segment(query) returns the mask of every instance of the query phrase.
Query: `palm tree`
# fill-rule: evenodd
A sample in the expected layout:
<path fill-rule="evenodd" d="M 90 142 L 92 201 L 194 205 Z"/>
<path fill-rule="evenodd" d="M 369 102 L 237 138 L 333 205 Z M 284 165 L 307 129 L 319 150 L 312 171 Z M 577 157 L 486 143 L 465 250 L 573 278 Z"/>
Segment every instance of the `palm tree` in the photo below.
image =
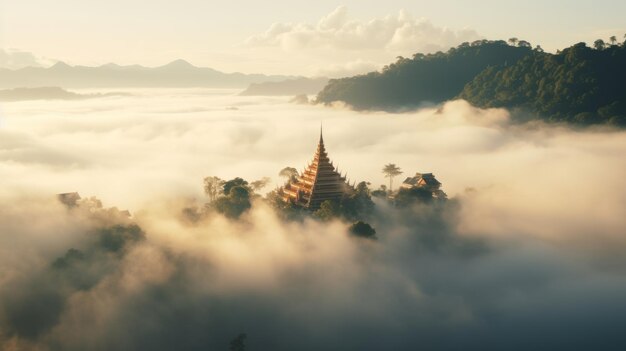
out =
<path fill-rule="evenodd" d="M 389 178 L 390 182 L 390 186 L 389 187 L 390 191 L 392 191 L 393 178 L 403 173 L 399 167 L 398 167 L 394 164 L 388 164 L 386 165 L 385 165 L 382 171 L 386 178 Z"/>
<path fill-rule="evenodd" d="M 610 40 L 611 44 L 614 45 L 617 43 L 617 39 L 616 36 L 611 36 L 609 40 Z"/>
<path fill-rule="evenodd" d="M 508 41 L 512 46 L 516 46 L 517 41 L 518 43 L 518 38 L 514 37 L 510 38 Z"/>

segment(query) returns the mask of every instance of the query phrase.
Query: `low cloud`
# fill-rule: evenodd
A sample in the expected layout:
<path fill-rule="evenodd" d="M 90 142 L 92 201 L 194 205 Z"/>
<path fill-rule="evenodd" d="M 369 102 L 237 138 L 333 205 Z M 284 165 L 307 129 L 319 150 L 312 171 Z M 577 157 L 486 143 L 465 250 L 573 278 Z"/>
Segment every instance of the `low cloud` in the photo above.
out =
<path fill-rule="evenodd" d="M 323 77 L 336 78 L 349 77 L 375 71 L 378 71 L 382 66 L 373 62 L 361 60 L 357 60 L 341 64 L 333 64 L 327 65 L 323 68 L 319 69 L 315 75 Z"/>
<path fill-rule="evenodd" d="M 475 40 L 480 38 L 476 31 L 469 29 L 455 30 L 443 27 L 437 27 L 429 21 L 424 19 L 415 19 L 405 11 L 364 22 L 349 19 L 347 7 L 341 6 L 319 20 L 317 24 L 303 23 L 274 23 L 266 32 L 249 37 L 245 43 L 250 46 L 267 46 L 280 47 L 285 50 L 318 49 L 328 49 L 348 51 L 386 50 L 392 52 L 410 53 L 419 52 L 425 53 L 445 50 L 462 42 Z"/>
<path fill-rule="evenodd" d="M 133 95 L 82 101 L 10 103 L 3 106 L 0 176 L 3 180 L 0 213 L 0 350 L 173 350 L 228 349 L 228 342 L 241 333 L 248 333 L 248 348 L 266 350 L 414 350 L 417 344 L 429 349 L 560 350 L 624 348 L 626 341 L 619 326 L 625 323 L 626 263 L 623 256 L 626 201 L 625 131 L 618 130 L 579 130 L 557 125 L 511 125 L 506 109 L 475 109 L 462 100 L 402 114 L 368 113 L 288 103 L 282 98 L 241 97 L 230 91 L 186 90 L 135 90 Z M 271 175 L 278 186 L 277 172 L 285 166 L 303 167 L 314 152 L 321 119 L 329 155 L 351 179 L 371 181 L 373 188 L 387 181 L 380 172 L 384 164 L 394 162 L 408 175 L 432 170 L 452 199 L 444 206 L 421 206 L 399 210 L 379 201 L 372 222 L 379 238 L 376 242 L 349 237 L 347 222 L 284 222 L 262 201 L 236 222 L 214 214 L 194 223 L 184 216 L 186 208 L 203 205 L 202 178 L 209 175 L 252 180 Z M 92 198 L 69 210 L 54 200 L 54 193 L 76 190 L 102 199 L 104 207 Z M 131 209 L 134 217 L 130 220 L 110 206 Z"/>
<path fill-rule="evenodd" d="M 55 62 L 52 60 L 46 59 L 38 57 L 30 52 L 22 51 L 14 49 L 0 49 L 0 68 L 17 69 L 28 67 L 47 67 Z"/>

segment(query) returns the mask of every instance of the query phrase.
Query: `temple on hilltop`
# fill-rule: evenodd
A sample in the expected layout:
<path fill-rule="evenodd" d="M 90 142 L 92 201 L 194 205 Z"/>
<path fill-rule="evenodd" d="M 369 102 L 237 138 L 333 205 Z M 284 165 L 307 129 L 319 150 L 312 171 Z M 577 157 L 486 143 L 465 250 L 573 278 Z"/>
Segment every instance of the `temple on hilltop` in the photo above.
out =
<path fill-rule="evenodd" d="M 279 194 L 281 194 L 283 200 L 304 208 L 315 210 L 319 209 L 322 202 L 328 200 L 338 200 L 345 194 L 353 191 L 354 187 L 347 182 L 345 175 L 342 176 L 329 158 L 324 145 L 322 131 L 320 128 L 320 139 L 312 162 L 305 168 L 301 174 L 291 179 L 285 186 L 281 188 Z"/>
<path fill-rule="evenodd" d="M 407 177 L 400 187 L 402 189 L 407 189 L 407 190 L 419 188 L 424 189 L 431 192 L 434 198 L 443 199 L 447 199 L 447 194 L 441 190 L 441 184 L 435 177 L 432 173 L 421 173 L 417 172 L 414 177 Z"/>

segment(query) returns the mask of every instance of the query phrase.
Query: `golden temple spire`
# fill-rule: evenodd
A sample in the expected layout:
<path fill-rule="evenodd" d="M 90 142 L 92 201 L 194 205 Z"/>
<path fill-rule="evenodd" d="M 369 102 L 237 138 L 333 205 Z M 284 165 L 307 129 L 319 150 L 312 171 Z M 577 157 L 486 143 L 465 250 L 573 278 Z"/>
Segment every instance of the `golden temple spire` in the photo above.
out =
<path fill-rule="evenodd" d="M 330 200 L 338 200 L 347 192 L 351 191 L 349 185 L 333 163 L 329 158 L 324 146 L 323 133 L 323 126 L 320 122 L 320 134 L 319 143 L 313 159 L 301 173 L 282 188 L 283 200 L 313 210 L 318 209 L 323 201 Z"/>

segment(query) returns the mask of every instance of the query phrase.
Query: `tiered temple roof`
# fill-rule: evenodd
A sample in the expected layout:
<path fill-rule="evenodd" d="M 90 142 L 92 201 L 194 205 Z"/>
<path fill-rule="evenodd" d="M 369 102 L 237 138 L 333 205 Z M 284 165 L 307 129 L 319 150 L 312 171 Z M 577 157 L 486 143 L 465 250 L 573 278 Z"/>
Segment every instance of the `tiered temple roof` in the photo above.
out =
<path fill-rule="evenodd" d="M 289 181 L 282 189 L 282 196 L 283 200 L 311 210 L 319 209 L 322 202 L 328 200 L 337 200 L 354 188 L 346 182 L 346 177 L 340 174 L 328 157 L 323 140 L 322 132 L 320 130 L 320 139 L 312 162 L 306 167 L 302 173 Z"/>

